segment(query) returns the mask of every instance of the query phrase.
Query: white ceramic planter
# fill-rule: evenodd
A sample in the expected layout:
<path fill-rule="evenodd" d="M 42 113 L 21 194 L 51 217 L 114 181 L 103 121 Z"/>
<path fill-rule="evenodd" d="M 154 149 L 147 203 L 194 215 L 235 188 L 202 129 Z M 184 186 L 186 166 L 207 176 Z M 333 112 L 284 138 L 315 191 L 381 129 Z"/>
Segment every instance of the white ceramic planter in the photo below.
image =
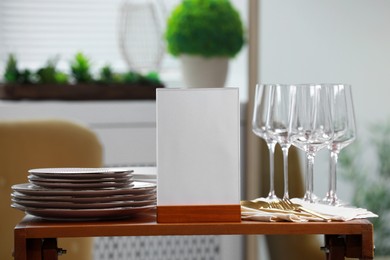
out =
<path fill-rule="evenodd" d="M 229 57 L 214 57 L 208 58 L 200 56 L 190 55 L 181 55 L 180 57 L 183 77 L 184 82 L 188 88 L 211 88 L 224 87 L 227 75 L 228 69 L 228 65 Z"/>

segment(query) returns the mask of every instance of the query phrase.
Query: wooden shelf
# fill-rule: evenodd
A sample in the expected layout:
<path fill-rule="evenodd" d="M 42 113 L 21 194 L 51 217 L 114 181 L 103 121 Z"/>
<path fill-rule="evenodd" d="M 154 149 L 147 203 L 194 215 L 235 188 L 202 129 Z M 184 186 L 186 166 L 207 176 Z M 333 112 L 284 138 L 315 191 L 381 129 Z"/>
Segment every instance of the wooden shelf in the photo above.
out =
<path fill-rule="evenodd" d="M 40 84 L 20 85 L 17 84 L 13 85 L 0 85 L 0 98 L 10 100 L 88 100 L 155 100 L 155 92 L 156 88 L 163 88 L 163 85 L 139 85 L 113 84 L 109 85 L 97 84 L 58 85 L 44 84 Z"/>

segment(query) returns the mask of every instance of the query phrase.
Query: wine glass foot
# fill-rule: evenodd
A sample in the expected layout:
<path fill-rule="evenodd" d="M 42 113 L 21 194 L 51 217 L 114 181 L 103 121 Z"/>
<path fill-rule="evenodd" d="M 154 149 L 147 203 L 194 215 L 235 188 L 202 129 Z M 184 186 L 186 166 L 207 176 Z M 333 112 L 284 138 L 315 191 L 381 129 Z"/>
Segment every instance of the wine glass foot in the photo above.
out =
<path fill-rule="evenodd" d="M 275 193 L 271 192 L 270 192 L 267 197 L 262 197 L 254 199 L 253 201 L 264 201 L 268 202 L 279 201 L 280 199 L 281 198 L 277 197 Z"/>
<path fill-rule="evenodd" d="M 275 195 L 272 196 L 262 197 L 257 198 L 253 200 L 254 202 L 258 201 L 271 202 L 275 202 L 280 200 L 280 198 Z"/>
<path fill-rule="evenodd" d="M 321 203 L 333 206 L 347 206 L 347 203 L 344 202 L 340 199 L 335 194 L 333 195 L 327 194 L 326 197 L 321 200 Z"/>
<path fill-rule="evenodd" d="M 268 195 L 266 199 L 269 201 L 275 201 L 280 199 L 276 196 L 275 192 L 271 191 Z"/>
<path fill-rule="evenodd" d="M 306 192 L 303 198 L 304 201 L 307 202 L 312 203 L 316 203 L 320 201 L 319 197 L 314 194 L 315 193 Z"/>

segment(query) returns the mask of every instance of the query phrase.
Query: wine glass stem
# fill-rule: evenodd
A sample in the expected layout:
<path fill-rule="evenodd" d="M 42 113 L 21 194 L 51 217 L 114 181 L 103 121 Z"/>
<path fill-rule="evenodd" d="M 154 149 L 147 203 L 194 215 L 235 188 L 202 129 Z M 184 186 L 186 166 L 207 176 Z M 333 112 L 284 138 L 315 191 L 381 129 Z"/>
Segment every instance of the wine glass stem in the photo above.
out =
<path fill-rule="evenodd" d="M 307 153 L 307 174 L 306 179 L 307 177 L 306 184 L 306 192 L 304 198 L 304 200 L 311 202 L 314 202 L 314 195 L 313 191 L 314 183 L 313 177 L 314 163 L 315 155 L 312 153 Z"/>
<path fill-rule="evenodd" d="M 330 156 L 330 166 L 329 185 L 330 183 L 328 194 L 329 192 L 329 198 L 331 203 L 335 203 L 337 199 L 336 193 L 337 185 L 337 169 L 338 155 L 338 151 L 331 151 Z"/>
<path fill-rule="evenodd" d="M 268 197 L 270 198 L 274 198 L 276 197 L 275 193 L 274 180 L 274 154 L 276 142 L 268 142 L 267 145 L 268 145 L 269 155 L 269 160 L 270 184 L 270 189 Z"/>
<path fill-rule="evenodd" d="M 283 197 L 284 199 L 288 199 L 289 198 L 288 183 L 288 159 L 289 145 L 282 145 L 283 159 L 283 164 L 284 182 L 284 193 Z"/>

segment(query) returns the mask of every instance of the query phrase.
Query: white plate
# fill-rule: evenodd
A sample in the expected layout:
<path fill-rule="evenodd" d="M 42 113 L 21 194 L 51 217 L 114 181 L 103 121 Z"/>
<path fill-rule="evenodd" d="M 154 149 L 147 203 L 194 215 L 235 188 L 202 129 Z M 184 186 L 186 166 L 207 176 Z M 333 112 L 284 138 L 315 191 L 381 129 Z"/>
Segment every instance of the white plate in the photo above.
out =
<path fill-rule="evenodd" d="M 86 183 L 67 183 L 59 182 L 61 183 L 52 182 L 38 181 L 34 180 L 30 180 L 31 183 L 41 187 L 50 188 L 55 188 L 74 189 L 78 189 L 99 188 L 105 188 L 126 187 L 132 187 L 133 185 L 131 181 L 127 182 L 118 182 L 120 183 L 114 182 L 106 182 Z"/>
<path fill-rule="evenodd" d="M 153 182 L 155 182 L 157 178 L 157 171 L 156 167 L 133 167 L 134 172 L 133 173 L 135 180 L 139 181 L 143 180 L 147 180 Z"/>
<path fill-rule="evenodd" d="M 29 183 L 17 184 L 12 186 L 12 190 L 25 194 L 30 195 L 44 195 L 61 196 L 65 195 L 72 196 L 105 196 L 125 194 L 143 194 L 155 191 L 157 185 L 153 183 L 141 182 L 133 182 L 134 186 L 133 187 L 117 188 L 98 189 L 94 190 L 93 189 L 85 190 L 58 189 L 50 189 L 42 187 Z"/>
<path fill-rule="evenodd" d="M 79 210 L 71 209 L 39 209 L 30 207 L 26 207 L 13 203 L 11 206 L 18 209 L 23 211 L 28 214 L 46 219 L 75 221 L 76 220 L 88 220 L 111 219 L 115 219 L 131 217 L 137 214 L 142 213 L 146 211 L 151 210 L 157 207 L 153 205 L 138 207 L 125 207 L 119 208 L 97 209 L 77 209 Z"/>
<path fill-rule="evenodd" d="M 83 179 L 77 178 L 52 178 L 40 177 L 33 175 L 29 175 L 27 179 L 31 182 L 36 181 L 46 182 L 67 183 L 86 183 L 107 182 L 127 182 L 134 179 L 134 175 L 127 175 L 114 178 L 81 178 Z"/>
<path fill-rule="evenodd" d="M 55 202 L 53 201 L 49 202 L 26 200 L 21 200 L 15 198 L 11 201 L 22 206 L 28 207 L 39 208 L 44 208 L 46 209 L 50 208 L 67 209 L 103 209 L 107 208 L 130 207 L 138 207 L 143 206 L 156 205 L 156 200 L 132 201 L 118 201 L 99 203 L 84 203 L 62 202 Z"/>
<path fill-rule="evenodd" d="M 46 168 L 30 169 L 28 172 L 33 175 L 40 177 L 51 178 L 98 178 L 117 177 L 124 176 L 129 174 L 133 172 L 133 170 L 129 168 L 117 167 L 108 167 L 106 168 Z"/>
<path fill-rule="evenodd" d="M 157 198 L 155 192 L 148 193 L 142 194 L 127 194 L 107 196 L 80 197 L 74 196 L 42 196 L 28 195 L 24 194 L 14 191 L 11 195 L 11 197 L 23 200 L 44 201 L 68 202 L 81 203 L 96 203 L 116 201 L 134 201 L 149 200 Z"/>

